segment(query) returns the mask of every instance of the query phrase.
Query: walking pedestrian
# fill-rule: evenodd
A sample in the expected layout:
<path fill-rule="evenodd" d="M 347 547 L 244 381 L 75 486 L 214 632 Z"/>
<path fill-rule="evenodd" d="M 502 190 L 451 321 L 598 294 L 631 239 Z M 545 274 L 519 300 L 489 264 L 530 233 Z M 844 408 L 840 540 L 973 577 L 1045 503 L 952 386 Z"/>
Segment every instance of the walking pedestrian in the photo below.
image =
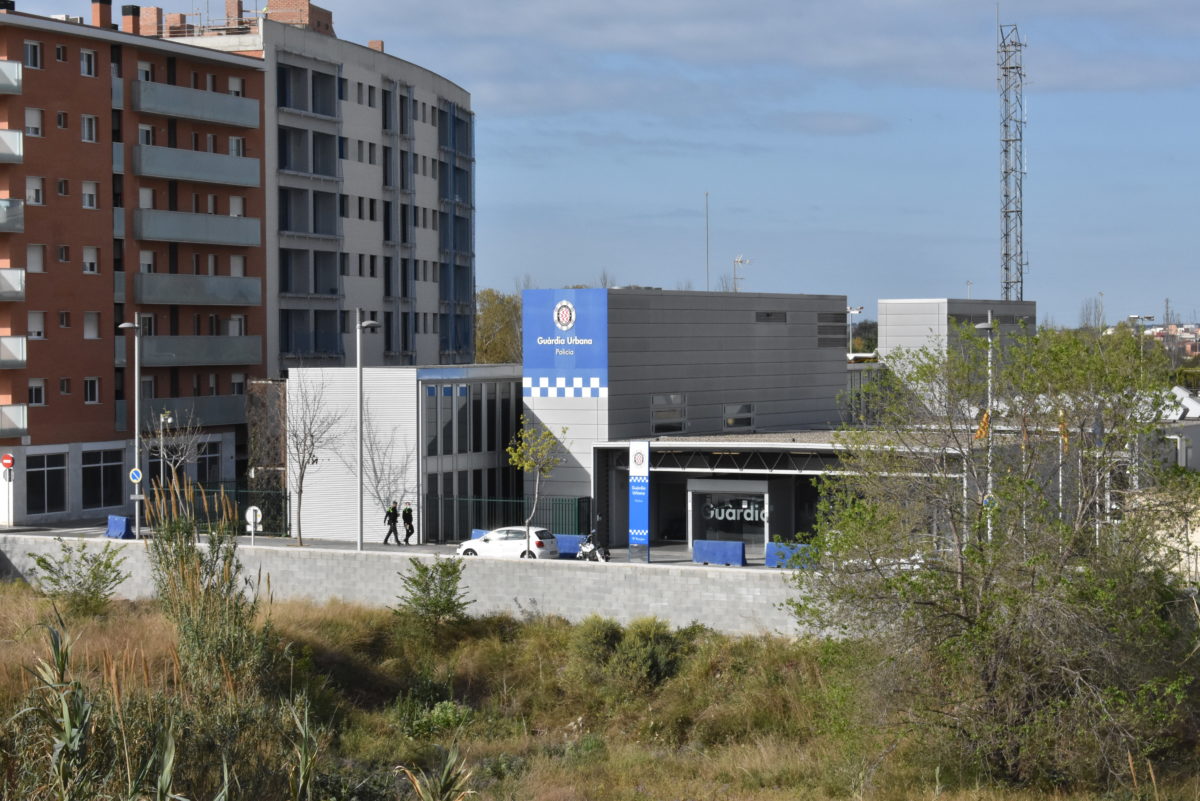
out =
<path fill-rule="evenodd" d="M 388 526 L 387 533 L 383 542 L 386 545 L 391 537 L 395 536 L 395 541 L 398 546 L 401 544 L 397 528 L 399 513 L 397 508 L 397 504 L 394 500 L 389 509 L 386 511 L 384 521 Z"/>
<path fill-rule="evenodd" d="M 413 513 L 410 505 L 407 502 L 403 511 L 402 518 L 406 533 L 404 543 L 408 546 L 410 537 L 414 534 Z"/>

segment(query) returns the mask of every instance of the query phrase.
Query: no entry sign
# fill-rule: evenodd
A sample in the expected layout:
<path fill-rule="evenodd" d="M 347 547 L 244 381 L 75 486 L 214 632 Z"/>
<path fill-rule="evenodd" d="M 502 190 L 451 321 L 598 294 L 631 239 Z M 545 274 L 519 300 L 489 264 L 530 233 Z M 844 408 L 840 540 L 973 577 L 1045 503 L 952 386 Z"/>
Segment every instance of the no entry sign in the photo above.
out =
<path fill-rule="evenodd" d="M 0 467 L 7 469 L 10 469 L 14 466 L 15 462 L 14 456 L 10 453 L 5 453 L 0 458 Z"/>

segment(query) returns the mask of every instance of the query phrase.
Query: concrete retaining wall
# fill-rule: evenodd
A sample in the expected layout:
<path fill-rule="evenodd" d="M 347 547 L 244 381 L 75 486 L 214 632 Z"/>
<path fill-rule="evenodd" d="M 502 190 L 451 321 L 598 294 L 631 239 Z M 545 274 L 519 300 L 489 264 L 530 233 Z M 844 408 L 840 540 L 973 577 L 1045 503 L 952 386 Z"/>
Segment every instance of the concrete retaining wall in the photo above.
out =
<path fill-rule="evenodd" d="M 795 593 L 785 581 L 786 571 L 668 564 L 588 563 L 573 561 L 494 560 L 468 558 L 463 580 L 473 614 L 539 612 L 578 621 L 594 613 L 625 623 L 640 617 L 655 616 L 678 628 L 696 622 L 730 634 L 799 633 L 795 621 L 779 605 Z M 262 575 L 264 596 L 268 585 L 273 599 L 343 600 L 372 606 L 392 606 L 402 588 L 397 574 L 409 567 L 407 554 L 276 546 L 240 546 L 238 551 L 248 576 Z M 26 578 L 33 563 L 28 553 L 58 555 L 60 546 L 52 537 L 10 534 L 0 535 L 0 576 Z M 99 551 L 107 541 L 125 549 L 125 569 L 133 574 L 117 591 L 121 597 L 135 599 L 154 596 L 145 543 L 94 539 L 81 540 Z M 432 561 L 431 554 L 414 557 Z"/>

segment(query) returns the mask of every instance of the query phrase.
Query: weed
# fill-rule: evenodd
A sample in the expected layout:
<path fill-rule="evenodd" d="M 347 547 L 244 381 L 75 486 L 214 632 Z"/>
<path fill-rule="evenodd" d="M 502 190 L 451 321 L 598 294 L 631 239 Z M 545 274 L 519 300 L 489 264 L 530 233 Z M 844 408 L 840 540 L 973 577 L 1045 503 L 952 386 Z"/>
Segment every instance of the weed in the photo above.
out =
<path fill-rule="evenodd" d="M 105 612 L 116 589 L 130 574 L 120 569 L 126 558 L 110 543 L 106 543 L 100 552 L 93 552 L 83 540 L 72 545 L 60 538 L 55 538 L 61 547 L 59 557 L 43 554 L 28 554 L 36 566 L 30 574 L 44 594 L 63 606 L 65 612 L 72 617 L 94 616 Z"/>
<path fill-rule="evenodd" d="M 464 563 L 461 558 L 436 558 L 430 563 L 414 558 L 410 559 L 411 572 L 399 574 L 405 590 L 404 594 L 398 597 L 400 604 L 397 611 L 404 610 L 412 615 L 427 628 L 434 629 L 450 623 L 462 622 L 467 618 L 466 610 L 473 601 L 468 601 L 461 585 Z"/>

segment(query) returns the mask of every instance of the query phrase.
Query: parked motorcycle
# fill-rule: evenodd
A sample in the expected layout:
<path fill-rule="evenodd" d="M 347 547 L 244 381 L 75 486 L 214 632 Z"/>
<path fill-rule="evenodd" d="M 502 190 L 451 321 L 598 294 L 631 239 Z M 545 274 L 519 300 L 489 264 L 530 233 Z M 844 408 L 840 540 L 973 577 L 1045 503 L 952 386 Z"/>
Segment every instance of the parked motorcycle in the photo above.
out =
<path fill-rule="evenodd" d="M 595 537 L 594 529 L 584 540 L 581 544 L 576 558 L 587 561 L 606 562 L 610 561 L 611 556 L 608 548 L 602 545 L 597 545 Z"/>

